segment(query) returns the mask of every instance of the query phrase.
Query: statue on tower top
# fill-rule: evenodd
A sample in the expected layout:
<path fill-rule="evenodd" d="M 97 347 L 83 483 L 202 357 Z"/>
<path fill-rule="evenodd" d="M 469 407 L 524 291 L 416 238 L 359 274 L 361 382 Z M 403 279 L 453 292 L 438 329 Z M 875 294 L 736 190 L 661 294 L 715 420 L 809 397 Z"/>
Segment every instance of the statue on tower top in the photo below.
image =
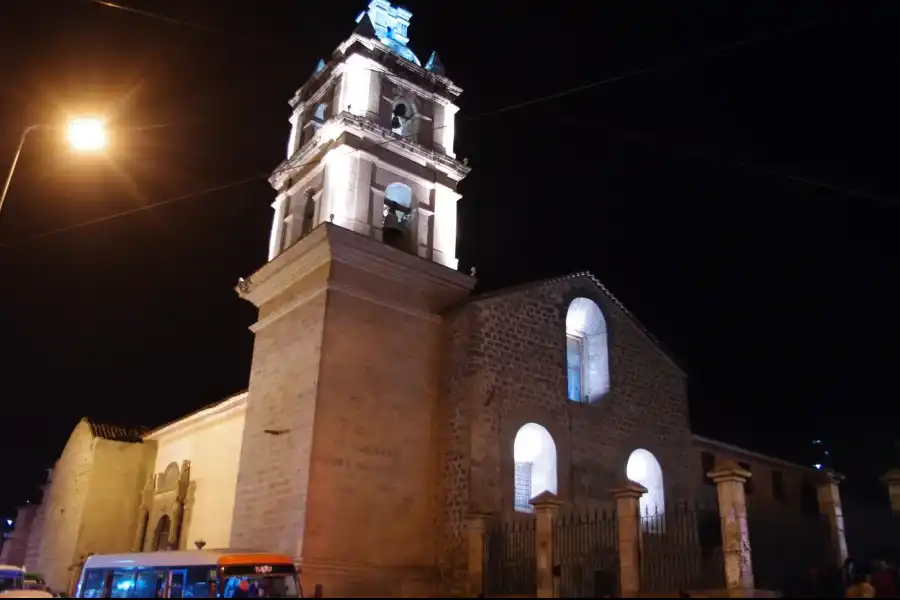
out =
<path fill-rule="evenodd" d="M 421 67 L 421 60 L 407 47 L 409 41 L 408 29 L 412 13 L 404 8 L 392 5 L 388 0 L 371 0 L 367 9 L 359 13 L 356 19 L 358 25 L 367 16 L 373 27 L 378 40 L 387 46 L 395 53 Z"/>

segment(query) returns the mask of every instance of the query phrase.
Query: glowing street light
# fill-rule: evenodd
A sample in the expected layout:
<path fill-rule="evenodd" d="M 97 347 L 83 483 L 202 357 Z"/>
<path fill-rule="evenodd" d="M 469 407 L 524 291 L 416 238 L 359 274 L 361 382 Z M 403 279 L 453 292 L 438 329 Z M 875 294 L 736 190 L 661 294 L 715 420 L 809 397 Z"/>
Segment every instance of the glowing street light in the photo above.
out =
<path fill-rule="evenodd" d="M 71 147 L 77 151 L 94 152 L 104 149 L 107 145 L 108 140 L 106 126 L 103 120 L 91 117 L 84 117 L 71 120 L 67 127 L 67 140 Z"/>
<path fill-rule="evenodd" d="M 108 141 L 107 130 L 104 120 L 94 117 L 83 117 L 72 119 L 66 127 L 67 139 L 70 146 L 78 152 L 96 152 L 105 148 Z M 1 212 L 25 142 L 29 133 L 38 129 L 54 129 L 54 126 L 42 124 L 29 125 L 24 129 L 10 167 L 0 198 L 0 212 Z"/>

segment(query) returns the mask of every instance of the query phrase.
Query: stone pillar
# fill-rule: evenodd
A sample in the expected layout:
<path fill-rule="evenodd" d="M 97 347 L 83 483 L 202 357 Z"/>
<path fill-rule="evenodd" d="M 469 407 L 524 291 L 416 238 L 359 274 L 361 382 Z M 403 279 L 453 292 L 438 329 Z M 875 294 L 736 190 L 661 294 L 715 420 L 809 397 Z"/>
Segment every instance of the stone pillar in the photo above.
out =
<path fill-rule="evenodd" d="M 157 474 L 151 474 L 148 478 L 140 496 L 140 506 L 138 514 L 138 525 L 132 546 L 132 552 L 143 552 L 146 546 L 147 537 L 151 534 L 151 525 L 149 521 L 149 514 L 152 510 L 157 477 Z"/>
<path fill-rule="evenodd" d="M 727 460 L 716 464 L 707 475 L 716 483 L 722 535 L 726 586 L 729 597 L 744 597 L 753 591 L 754 583 L 744 484 L 752 473 L 740 467 L 735 461 Z"/>
<path fill-rule="evenodd" d="M 828 522 L 831 539 L 831 560 L 838 567 L 842 566 L 848 556 L 839 486 L 844 477 L 832 471 L 821 471 L 817 482 L 817 497 L 820 514 Z"/>
<path fill-rule="evenodd" d="M 466 523 L 467 551 L 467 574 L 466 591 L 469 596 L 475 597 L 486 592 L 484 585 L 484 570 L 486 554 L 486 540 L 488 524 L 492 515 L 481 512 L 474 512 L 469 514 Z"/>
<path fill-rule="evenodd" d="M 900 469 L 896 468 L 892 468 L 882 477 L 882 481 L 884 482 L 888 489 L 891 507 L 894 513 L 900 514 Z"/>
<path fill-rule="evenodd" d="M 190 474 L 191 464 L 189 460 L 183 460 L 176 489 L 176 499 L 169 533 L 168 546 L 168 550 L 179 550 L 181 545 L 181 540 L 186 510 L 186 506 L 190 482 Z"/>
<path fill-rule="evenodd" d="M 647 492 L 646 488 L 639 483 L 626 479 L 621 485 L 611 491 L 616 500 L 619 563 L 620 597 L 637 597 L 640 590 L 640 557 L 641 527 L 639 501 L 640 497 Z"/>
<path fill-rule="evenodd" d="M 553 542 L 555 522 L 561 502 L 553 492 L 544 491 L 529 502 L 535 509 L 536 518 L 535 529 L 535 545 L 537 598 L 551 598 L 556 597 L 554 586 L 553 566 L 554 562 Z"/>

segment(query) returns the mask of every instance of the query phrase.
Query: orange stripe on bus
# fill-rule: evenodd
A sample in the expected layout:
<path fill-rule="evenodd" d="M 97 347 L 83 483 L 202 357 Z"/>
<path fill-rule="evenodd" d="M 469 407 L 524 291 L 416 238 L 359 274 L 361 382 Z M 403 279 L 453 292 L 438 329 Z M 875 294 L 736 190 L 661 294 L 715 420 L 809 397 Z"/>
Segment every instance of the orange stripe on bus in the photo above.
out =
<path fill-rule="evenodd" d="M 227 555 L 220 557 L 218 562 L 220 566 L 253 565 L 264 565 L 268 564 L 277 565 L 293 565 L 293 560 L 290 556 L 278 554 L 259 553 L 261 554 L 241 554 Z"/>

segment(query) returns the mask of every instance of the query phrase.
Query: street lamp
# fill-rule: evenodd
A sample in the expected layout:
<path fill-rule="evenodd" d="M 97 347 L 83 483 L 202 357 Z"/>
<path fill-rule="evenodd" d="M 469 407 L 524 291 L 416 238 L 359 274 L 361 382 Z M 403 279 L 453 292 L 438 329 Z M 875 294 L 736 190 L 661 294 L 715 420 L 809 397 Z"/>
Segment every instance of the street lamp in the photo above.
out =
<path fill-rule="evenodd" d="M 108 140 L 105 122 L 101 119 L 93 117 L 81 117 L 70 120 L 66 128 L 66 137 L 70 146 L 78 152 L 94 152 L 99 151 L 106 147 Z M 0 212 L 1 212 L 24 145 L 29 133 L 39 129 L 53 129 L 55 126 L 41 124 L 27 126 L 23 131 L 0 196 Z"/>

